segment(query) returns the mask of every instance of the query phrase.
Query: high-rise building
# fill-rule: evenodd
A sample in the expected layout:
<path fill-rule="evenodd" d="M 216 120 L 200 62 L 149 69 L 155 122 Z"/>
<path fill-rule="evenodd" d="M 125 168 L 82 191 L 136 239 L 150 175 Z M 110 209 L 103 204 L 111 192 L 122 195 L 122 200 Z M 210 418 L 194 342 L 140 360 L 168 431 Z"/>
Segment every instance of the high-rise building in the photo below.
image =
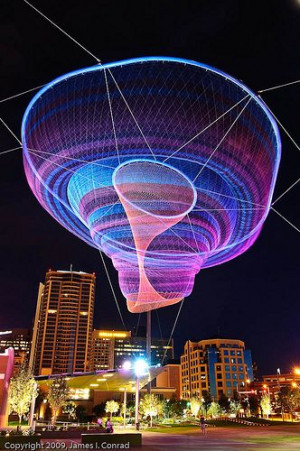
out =
<path fill-rule="evenodd" d="M 14 373 L 17 373 L 20 366 L 27 363 L 28 361 L 31 343 L 31 333 L 30 329 L 18 328 L 7 330 L 0 330 L 0 352 L 2 352 L 9 348 L 14 348 Z"/>
<path fill-rule="evenodd" d="M 89 370 L 94 307 L 95 293 L 95 275 L 76 271 L 56 271 L 50 270 L 46 273 L 45 284 L 40 284 L 34 326 L 30 360 L 30 365 L 35 375 L 44 375 L 62 373 L 84 372 Z"/>
<path fill-rule="evenodd" d="M 121 368 L 125 360 L 132 360 L 136 358 L 147 358 L 146 347 L 146 337 L 133 337 L 130 331 L 98 330 L 94 330 L 93 333 L 92 346 L 91 369 L 95 370 Z M 174 358 L 173 340 L 171 340 L 169 344 L 167 339 L 162 339 L 152 338 L 151 347 L 151 364 L 154 365 L 162 362 L 165 355 L 165 362 Z"/>
<path fill-rule="evenodd" d="M 205 392 L 210 394 L 214 399 L 218 399 L 222 394 L 231 397 L 234 391 L 244 391 L 253 379 L 251 350 L 246 350 L 244 342 L 240 340 L 228 339 L 212 339 L 210 340 L 202 340 L 198 342 L 187 341 L 184 347 L 184 353 L 181 357 L 181 398 L 185 399 L 189 399 L 194 396 L 201 397 Z"/>

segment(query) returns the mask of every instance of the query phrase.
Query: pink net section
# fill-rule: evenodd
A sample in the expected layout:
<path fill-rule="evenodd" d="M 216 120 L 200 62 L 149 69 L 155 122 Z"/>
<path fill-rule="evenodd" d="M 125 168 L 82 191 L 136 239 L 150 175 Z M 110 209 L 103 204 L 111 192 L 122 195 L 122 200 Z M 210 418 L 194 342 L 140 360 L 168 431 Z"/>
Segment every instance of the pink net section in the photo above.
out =
<path fill-rule="evenodd" d="M 133 312 L 140 312 L 173 304 L 185 297 L 192 286 L 191 281 L 194 277 L 195 271 L 191 272 L 189 266 L 194 266 L 194 259 L 190 258 L 190 265 L 181 267 L 181 255 L 178 250 L 171 252 L 167 247 L 166 239 L 161 234 L 182 220 L 193 207 L 196 201 L 196 193 L 190 181 L 178 171 L 164 164 L 142 160 L 130 162 L 116 169 L 113 179 L 114 186 L 126 213 L 132 232 L 135 244 L 138 268 L 129 261 L 119 269 L 119 280 L 124 293 L 123 280 L 127 282 L 138 269 L 139 277 L 135 290 L 130 289 L 126 294 L 128 309 Z M 157 274 L 151 283 L 147 274 Z M 155 244 L 149 252 L 149 246 L 156 237 Z M 197 272 L 201 267 L 197 265 Z"/>

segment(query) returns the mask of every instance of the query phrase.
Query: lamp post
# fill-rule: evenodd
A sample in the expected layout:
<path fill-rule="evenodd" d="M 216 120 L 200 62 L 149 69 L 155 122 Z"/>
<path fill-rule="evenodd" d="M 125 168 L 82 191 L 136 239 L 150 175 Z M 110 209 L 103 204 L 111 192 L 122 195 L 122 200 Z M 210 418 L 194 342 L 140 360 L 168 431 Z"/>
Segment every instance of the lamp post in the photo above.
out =
<path fill-rule="evenodd" d="M 140 377 L 144 376 L 148 374 L 149 374 L 149 366 L 147 361 L 143 359 L 137 359 L 134 363 L 134 367 L 136 378 L 136 386 L 135 407 L 135 422 L 136 430 L 140 430 L 139 415 L 139 399 L 140 381 Z"/>
<path fill-rule="evenodd" d="M 135 402 L 135 422 L 136 430 L 139 430 L 140 426 L 139 419 L 139 399 L 140 381 L 140 377 L 147 375 L 149 375 L 149 365 L 146 359 L 138 359 L 133 362 L 133 368 L 135 373 L 136 379 Z M 128 370 L 132 369 L 132 365 L 130 361 L 126 361 L 123 365 L 123 369 Z M 124 394 L 124 404 L 125 402 L 125 392 Z"/>

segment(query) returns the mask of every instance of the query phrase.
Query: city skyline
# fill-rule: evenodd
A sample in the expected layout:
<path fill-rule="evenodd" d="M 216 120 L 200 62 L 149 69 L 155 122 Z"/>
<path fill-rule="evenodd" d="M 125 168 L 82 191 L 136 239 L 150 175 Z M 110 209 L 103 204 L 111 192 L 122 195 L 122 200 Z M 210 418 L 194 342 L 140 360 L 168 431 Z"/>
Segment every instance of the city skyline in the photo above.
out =
<path fill-rule="evenodd" d="M 210 336 L 203 336 L 196 333 L 186 336 L 182 345 L 178 343 L 174 335 L 171 342 L 175 360 L 179 362 L 183 352 L 188 342 L 195 344 L 199 342 L 208 341 L 221 340 L 246 341 L 240 336 L 230 336 L 222 334 L 220 330 Z M 107 327 L 105 324 L 96 322 L 95 313 L 96 301 L 94 301 L 92 320 L 92 327 L 91 332 L 92 336 L 96 336 L 100 330 L 104 332 L 113 331 L 120 331 L 133 338 L 146 337 L 146 318 L 144 318 L 144 325 L 142 318 L 139 319 L 137 324 L 130 329 L 122 329 L 122 326 L 116 327 L 113 321 L 106 324 L 113 324 Z M 10 327 L 10 325 L 0 327 L 2 341 L 5 342 L 6 334 L 8 332 L 16 333 L 25 331 L 30 332 L 30 324 L 26 324 L 20 323 L 19 327 Z M 45 286 L 40 282 L 36 295 L 37 301 L 31 321 L 32 331 L 32 335 L 34 335 L 34 324 L 38 321 L 39 315 L 39 310 L 38 306 L 41 301 L 41 294 L 43 296 Z M 269 371 L 265 371 L 263 362 L 256 358 L 256 349 L 253 350 L 253 362 L 257 367 L 258 376 L 260 377 L 264 374 L 273 374 L 277 368 L 276 362 L 270 367 Z M 153 311 L 152 332 L 152 341 L 163 340 L 168 341 L 168 337 L 163 337 L 161 333 L 161 326 L 160 321 L 155 321 L 155 316 Z M 47 279 L 47 274 L 72 273 L 79 275 L 93 276 L 96 273 L 88 273 L 84 271 L 74 269 L 71 263 L 69 270 L 55 270 L 49 269 L 46 273 L 46 281 Z M 287 373 L 300 364 L 299 360 L 290 361 L 285 365 L 281 365 L 281 370 Z M 97 287 L 97 283 L 94 296 L 96 300 Z M 29 365 L 31 365 L 30 360 L 28 359 Z M 254 348 L 250 347 L 251 352 Z M 25 360 L 23 358 L 20 363 Z M 119 317 L 117 322 L 120 322 Z M 33 356 L 30 351 L 30 356 Z M 1 326 L 1 318 L 0 321 Z"/>
<path fill-rule="evenodd" d="M 268 7 L 258 3 L 251 8 L 230 0 L 225 7 L 220 1 L 213 6 L 205 6 L 200 2 L 195 10 L 182 6 L 177 11 L 159 6 L 155 13 L 146 7 L 145 12 L 123 7 L 114 12 L 115 25 L 104 23 L 99 31 L 99 11 L 91 4 L 82 11 L 79 6 L 72 5 L 73 14 L 69 14 L 68 2 L 64 5 L 54 4 L 50 12 L 46 2 L 40 1 L 40 7 L 101 56 L 105 62 L 148 54 L 178 55 L 214 65 L 240 79 L 256 91 L 299 78 L 295 55 L 297 34 L 296 18 L 299 13 L 291 2 L 281 7 L 279 2 L 274 2 L 270 19 Z M 236 260 L 200 273 L 196 281 L 193 294 L 185 301 L 174 336 L 177 352 L 188 338 L 206 338 L 218 335 L 242 339 L 252 349 L 262 373 L 273 372 L 278 366 L 289 370 L 288 365 L 297 364 L 300 340 L 298 328 L 299 307 L 298 272 L 299 234 L 271 212 L 264 229 L 253 248 Z M 0 319 L 0 328 L 13 327 L 29 327 L 34 313 L 38 284 L 49 267 L 67 268 L 72 261 L 74 268 L 96 273 L 98 283 L 95 307 L 95 327 L 120 328 L 121 324 L 98 253 L 70 235 L 42 211 L 26 185 L 20 153 L 1 156 L 1 183 L 3 195 L 2 205 L 3 219 L 1 223 L 2 268 L 1 272 L 2 302 L 5 307 Z M 16 10 L 7 3 L 7 11 L 3 18 L 14 39 L 9 38 L 3 45 L 4 75 L 3 97 L 37 86 L 71 70 L 90 65 L 91 59 L 23 5 Z M 295 86 L 266 94 L 263 98 L 288 129 L 295 140 L 299 143 L 295 96 L 299 89 Z M 297 179 L 299 163 L 297 151 L 281 131 L 283 154 L 275 198 Z M 32 94 L 2 105 L 3 116 L 18 135 L 21 118 Z M 297 225 L 297 203 L 298 185 L 277 205 L 281 213 Z M 113 285 L 119 300 L 127 329 L 134 329 L 139 317 L 126 312 L 125 302 L 118 288 L 117 275 L 110 262 L 106 260 Z M 174 306 L 157 313 L 169 336 L 178 307 Z M 15 147 L 15 141 L 1 128 L 2 150 Z M 78 18 L 82 13 L 91 26 L 89 36 Z M 159 327 L 154 314 L 154 333 L 159 337 Z M 111 6 L 105 5 L 103 14 L 112 14 Z M 118 28 L 117 23 L 130 32 L 123 34 Z M 143 23 L 143 27 L 137 26 L 137 17 Z M 279 33 L 286 26 L 290 33 Z M 43 52 L 37 50 L 43 41 Z"/>

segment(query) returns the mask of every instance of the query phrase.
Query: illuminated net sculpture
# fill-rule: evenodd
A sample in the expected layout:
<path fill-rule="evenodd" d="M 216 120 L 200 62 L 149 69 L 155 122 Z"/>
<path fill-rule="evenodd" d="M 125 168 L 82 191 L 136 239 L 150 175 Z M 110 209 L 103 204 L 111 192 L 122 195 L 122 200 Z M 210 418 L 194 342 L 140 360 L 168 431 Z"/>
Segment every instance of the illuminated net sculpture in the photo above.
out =
<path fill-rule="evenodd" d="M 153 57 L 124 61 L 104 66 L 95 66 L 62 76 L 45 87 L 33 98 L 25 113 L 22 126 L 25 171 L 31 188 L 41 205 L 63 226 L 89 244 L 102 251 L 111 258 L 119 274 L 120 286 L 131 312 L 142 312 L 176 303 L 191 293 L 195 276 L 200 269 L 220 264 L 233 258 L 246 251 L 257 238 L 268 213 L 276 179 L 280 157 L 280 140 L 277 128 L 265 105 L 249 89 L 233 78 L 217 70 L 195 62 L 172 58 Z"/>

